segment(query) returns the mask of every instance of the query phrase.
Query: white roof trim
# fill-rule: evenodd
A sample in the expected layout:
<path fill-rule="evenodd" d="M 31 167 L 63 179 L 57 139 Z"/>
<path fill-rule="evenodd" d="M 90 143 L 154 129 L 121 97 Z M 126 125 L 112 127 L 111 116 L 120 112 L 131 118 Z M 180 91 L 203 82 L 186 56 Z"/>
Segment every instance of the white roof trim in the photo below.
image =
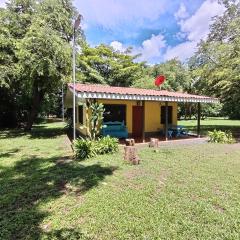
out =
<path fill-rule="evenodd" d="M 78 92 L 76 90 L 76 95 L 78 98 L 85 99 L 106 99 L 125 100 L 139 100 L 154 101 L 158 101 L 165 102 L 163 101 L 174 102 L 190 102 L 211 103 L 218 103 L 219 101 L 218 99 L 214 98 L 198 98 L 194 97 L 190 98 L 183 97 L 165 96 L 157 96 L 143 95 L 123 94 L 106 93 Z M 72 93 L 74 89 L 69 88 Z"/>

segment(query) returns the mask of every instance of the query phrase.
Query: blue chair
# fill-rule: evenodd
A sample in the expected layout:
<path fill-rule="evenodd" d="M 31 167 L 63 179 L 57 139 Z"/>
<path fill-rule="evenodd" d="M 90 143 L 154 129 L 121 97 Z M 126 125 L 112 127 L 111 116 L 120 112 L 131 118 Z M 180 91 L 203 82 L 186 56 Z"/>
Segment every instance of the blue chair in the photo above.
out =
<path fill-rule="evenodd" d="M 173 130 L 168 130 L 168 138 L 171 139 L 172 139 L 173 135 Z"/>
<path fill-rule="evenodd" d="M 113 122 L 103 122 L 103 126 L 101 130 L 101 135 L 105 136 L 109 136 L 119 138 L 128 138 L 128 132 L 127 128 L 124 124 L 124 122 L 120 122 L 117 121 Z"/>

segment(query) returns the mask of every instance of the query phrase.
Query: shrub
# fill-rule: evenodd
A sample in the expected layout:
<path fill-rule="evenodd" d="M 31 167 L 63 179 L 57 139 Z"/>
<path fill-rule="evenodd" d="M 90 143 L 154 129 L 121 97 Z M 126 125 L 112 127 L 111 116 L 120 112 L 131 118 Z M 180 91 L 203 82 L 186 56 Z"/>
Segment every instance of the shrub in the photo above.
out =
<path fill-rule="evenodd" d="M 118 140 L 117 138 L 113 138 L 109 136 L 104 137 L 100 138 L 97 142 L 98 152 L 98 154 L 102 154 L 113 153 L 118 151 Z"/>
<path fill-rule="evenodd" d="M 82 160 L 87 158 L 94 157 L 96 154 L 93 147 L 93 143 L 92 141 L 88 139 L 79 138 L 75 140 L 74 145 L 75 152 L 76 158 Z"/>
<path fill-rule="evenodd" d="M 215 130 L 212 132 L 208 132 L 209 140 L 209 142 L 214 143 L 234 143 L 234 139 L 231 132 L 229 131 L 224 132 L 219 130 L 220 131 Z"/>
<path fill-rule="evenodd" d="M 106 137 L 100 138 L 96 140 L 85 139 L 81 138 L 77 139 L 74 143 L 74 147 L 76 156 L 76 158 L 82 160 L 84 159 L 93 157 L 99 154 L 100 155 L 106 154 L 109 153 L 113 153 L 118 151 L 118 139 L 108 136 Z"/>

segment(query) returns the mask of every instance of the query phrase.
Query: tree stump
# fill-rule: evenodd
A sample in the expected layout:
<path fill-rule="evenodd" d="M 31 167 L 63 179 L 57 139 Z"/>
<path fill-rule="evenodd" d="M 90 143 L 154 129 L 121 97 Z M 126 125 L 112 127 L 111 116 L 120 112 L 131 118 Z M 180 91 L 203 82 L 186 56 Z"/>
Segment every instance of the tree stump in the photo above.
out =
<path fill-rule="evenodd" d="M 135 165 L 139 164 L 140 160 L 137 154 L 137 150 L 136 147 L 132 146 L 125 146 L 124 149 L 124 160 L 128 161 Z"/>
<path fill-rule="evenodd" d="M 131 138 L 130 140 L 130 138 L 125 140 L 126 142 L 126 146 L 134 146 L 135 144 L 135 140 Z"/>
<path fill-rule="evenodd" d="M 159 144 L 159 140 L 156 138 L 150 138 L 149 148 L 150 147 L 158 147 Z"/>

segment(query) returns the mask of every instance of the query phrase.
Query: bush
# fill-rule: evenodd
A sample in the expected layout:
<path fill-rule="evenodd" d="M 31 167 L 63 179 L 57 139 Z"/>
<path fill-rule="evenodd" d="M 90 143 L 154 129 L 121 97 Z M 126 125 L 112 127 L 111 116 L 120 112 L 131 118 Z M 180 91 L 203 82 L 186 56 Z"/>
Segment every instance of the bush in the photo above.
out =
<path fill-rule="evenodd" d="M 214 130 L 213 132 L 208 132 L 208 135 L 210 139 L 209 138 L 209 142 L 214 143 L 234 143 L 234 139 L 231 132 L 229 131 L 226 132 Z"/>
<path fill-rule="evenodd" d="M 101 155 L 109 153 L 113 153 L 118 151 L 118 139 L 107 136 L 107 137 L 100 138 L 96 140 L 85 139 L 81 138 L 77 139 L 74 143 L 76 158 L 82 160 L 84 159 L 93 157 L 97 155 Z"/>
<path fill-rule="evenodd" d="M 97 142 L 97 144 L 98 150 L 97 148 L 98 154 L 102 154 L 113 153 L 118 151 L 118 140 L 117 138 L 113 138 L 109 136 L 108 136 L 100 138 Z"/>
<path fill-rule="evenodd" d="M 94 157 L 96 154 L 93 147 L 93 143 L 92 141 L 88 139 L 78 138 L 76 141 L 75 139 L 74 146 L 76 158 L 82 160 L 87 158 Z"/>

